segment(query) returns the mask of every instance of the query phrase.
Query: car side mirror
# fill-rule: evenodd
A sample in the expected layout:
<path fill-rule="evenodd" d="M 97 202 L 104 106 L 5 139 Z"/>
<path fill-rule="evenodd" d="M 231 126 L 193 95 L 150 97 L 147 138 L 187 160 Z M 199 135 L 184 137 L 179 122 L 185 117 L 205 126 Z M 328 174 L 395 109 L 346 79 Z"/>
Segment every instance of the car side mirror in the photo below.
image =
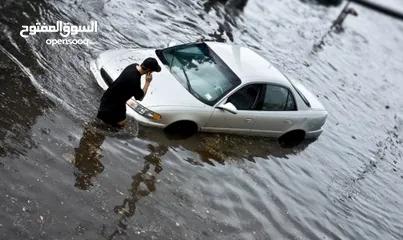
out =
<path fill-rule="evenodd" d="M 230 102 L 228 102 L 224 104 L 220 104 L 220 105 L 216 107 L 219 109 L 227 111 L 233 114 L 237 114 L 237 108 Z"/>

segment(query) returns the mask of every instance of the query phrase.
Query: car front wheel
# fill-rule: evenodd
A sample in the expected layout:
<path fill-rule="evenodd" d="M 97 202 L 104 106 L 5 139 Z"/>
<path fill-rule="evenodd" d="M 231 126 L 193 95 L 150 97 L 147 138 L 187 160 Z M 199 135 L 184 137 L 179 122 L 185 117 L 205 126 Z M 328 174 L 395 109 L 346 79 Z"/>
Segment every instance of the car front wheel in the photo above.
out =
<path fill-rule="evenodd" d="M 165 133 L 166 133 L 175 138 L 187 138 L 192 136 L 196 133 L 198 132 L 198 126 L 195 122 L 191 121 L 185 121 L 187 120 L 183 121 L 179 121 L 171 124 L 164 129 Z"/>

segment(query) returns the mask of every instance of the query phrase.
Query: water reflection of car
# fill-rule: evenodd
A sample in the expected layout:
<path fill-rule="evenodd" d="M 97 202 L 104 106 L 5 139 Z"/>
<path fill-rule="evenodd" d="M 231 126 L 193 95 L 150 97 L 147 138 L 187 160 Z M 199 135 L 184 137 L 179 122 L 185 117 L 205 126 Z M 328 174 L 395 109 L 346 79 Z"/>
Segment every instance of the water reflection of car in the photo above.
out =
<path fill-rule="evenodd" d="M 164 66 L 161 72 L 155 74 L 147 95 L 141 102 L 133 100 L 127 109 L 127 113 L 137 119 L 140 124 L 171 130 L 182 130 L 189 133 L 194 133 L 198 131 L 272 137 L 318 138 L 322 131 L 328 114 L 324 107 L 314 94 L 299 82 L 288 78 L 277 69 L 266 59 L 254 50 L 247 48 L 225 43 L 199 41 L 194 43 L 180 44 L 172 44 L 163 49 L 128 49 L 110 50 L 100 54 L 91 64 L 91 69 L 99 85 L 105 90 L 115 80 L 126 66 L 135 62 L 139 63 L 147 57 L 156 57 L 160 64 Z"/>

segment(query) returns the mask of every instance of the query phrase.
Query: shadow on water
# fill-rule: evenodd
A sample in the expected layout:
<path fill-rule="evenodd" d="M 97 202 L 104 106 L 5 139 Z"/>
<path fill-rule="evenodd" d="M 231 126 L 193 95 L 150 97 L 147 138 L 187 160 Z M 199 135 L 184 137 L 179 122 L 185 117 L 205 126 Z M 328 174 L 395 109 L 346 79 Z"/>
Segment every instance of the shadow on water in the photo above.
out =
<path fill-rule="evenodd" d="M 281 144 L 275 139 L 256 137 L 248 137 L 224 134 L 202 133 L 190 136 L 181 135 L 169 133 L 159 129 L 154 129 L 141 126 L 138 130 L 138 136 L 133 129 L 138 127 L 134 119 L 129 118 L 129 123 L 126 127 L 132 126 L 131 130 L 125 129 L 123 130 L 110 128 L 98 121 L 90 122 L 84 129 L 79 145 L 75 150 L 75 155 L 72 161 L 74 166 L 75 186 L 81 190 L 88 190 L 92 185 L 92 179 L 104 171 L 104 166 L 101 161 L 102 155 L 102 144 L 107 136 L 123 138 L 130 138 L 137 137 L 141 139 L 159 144 L 161 146 L 156 148 L 150 144 L 148 149 L 152 153 L 145 157 L 145 167 L 149 168 L 150 164 L 160 167 L 160 160 L 155 156 L 162 156 L 168 151 L 168 147 L 177 148 L 181 147 L 187 150 L 198 154 L 200 161 L 188 157 L 183 160 L 193 165 L 204 166 L 205 163 L 215 167 L 216 164 L 223 165 L 227 162 L 244 160 L 254 162 L 256 157 L 266 159 L 270 157 L 285 158 L 291 154 L 296 154 L 304 150 L 314 141 L 306 140 L 298 144 L 290 145 Z"/>
<path fill-rule="evenodd" d="M 201 162 L 191 158 L 183 159 L 193 165 L 204 166 L 205 163 L 214 166 L 217 164 L 224 165 L 226 162 L 247 160 L 245 161 L 255 162 L 255 158 L 269 159 L 271 157 L 284 158 L 288 158 L 288 155 L 295 155 L 307 148 L 314 140 L 305 140 L 297 144 L 287 145 L 279 143 L 276 139 L 270 138 L 243 136 L 226 134 L 206 133 L 200 133 L 190 136 L 175 135 L 158 129 L 153 129 L 140 127 L 138 137 L 149 141 L 177 148 L 183 148 L 191 152 L 197 153 Z"/>
<path fill-rule="evenodd" d="M 219 26 L 217 32 L 212 33 L 208 35 L 216 41 L 223 42 L 227 42 L 223 37 L 224 34 L 226 34 L 232 43 L 234 39 L 232 31 L 233 26 L 235 28 L 238 26 L 236 20 L 240 15 L 242 13 L 248 2 L 248 0 L 207 0 L 203 5 L 205 11 L 208 13 L 213 9 L 216 10 L 220 17 L 224 18 L 224 22 L 218 22 Z M 220 13 L 218 6 L 224 6 L 224 13 Z"/>
<path fill-rule="evenodd" d="M 75 175 L 75 186 L 82 190 L 88 190 L 91 185 L 92 187 L 91 179 L 100 173 L 104 172 L 104 166 L 100 160 L 101 156 L 101 147 L 106 137 L 104 133 L 99 131 L 95 131 L 91 126 L 95 123 L 91 123 L 86 127 L 84 128 L 83 135 L 77 148 L 75 148 L 75 155 L 71 163 L 75 166 L 74 177 Z"/>
<path fill-rule="evenodd" d="M 102 156 L 101 152 L 101 148 L 106 136 L 133 138 L 134 136 L 130 136 L 126 133 L 132 132 L 132 130 L 112 128 L 98 121 L 94 121 L 87 124 L 83 131 L 83 135 L 77 148 L 75 148 L 75 156 L 72 162 L 75 167 L 74 175 L 75 177 L 75 186 L 81 190 L 88 190 L 92 185 L 92 179 L 105 170 L 104 166 L 101 161 Z M 117 222 L 115 230 L 110 234 L 103 232 L 102 235 L 107 237 L 107 239 L 112 239 L 117 235 L 126 235 L 126 231 L 128 227 L 128 219 L 135 215 L 137 201 L 142 198 L 147 196 L 152 192 L 156 190 L 156 174 L 158 174 L 163 170 L 162 163 L 160 158 L 168 152 L 168 147 L 163 144 L 156 146 L 148 143 L 148 150 L 151 153 L 144 157 L 144 162 L 143 169 L 131 177 L 132 181 L 128 196 L 124 198 L 122 204 L 114 207 L 114 212 L 120 216 Z M 137 125 L 133 123 L 133 119 L 129 118 L 126 127 L 137 128 Z"/>
<path fill-rule="evenodd" d="M 102 149 L 102 145 L 107 137 L 130 139 L 136 137 L 138 130 L 138 123 L 133 119 L 129 118 L 126 127 L 122 129 L 120 129 L 103 124 L 101 121 L 96 119 L 89 123 L 85 123 L 83 134 L 80 140 L 79 145 L 75 150 L 75 154 L 72 160 L 72 164 L 74 165 L 75 186 L 81 190 L 88 190 L 92 185 L 92 179 L 104 171 L 104 166 L 101 161 L 102 155 L 101 153 Z"/>
<path fill-rule="evenodd" d="M 156 191 L 156 184 L 159 173 L 163 170 L 163 163 L 160 159 L 172 148 L 181 148 L 198 154 L 200 161 L 189 158 L 183 159 L 185 162 L 202 167 L 206 164 L 213 166 L 234 162 L 245 161 L 255 162 L 255 157 L 267 159 L 271 157 L 285 158 L 289 155 L 295 155 L 307 148 L 314 141 L 305 141 L 296 146 L 285 146 L 278 144 L 277 140 L 264 138 L 250 137 L 245 137 L 233 135 L 213 134 L 202 133 L 190 136 L 178 135 L 171 134 L 159 129 L 149 128 L 141 126 L 138 130 L 137 138 L 150 142 L 146 148 L 150 153 L 143 158 L 143 168 L 132 176 L 132 181 L 128 192 L 122 203 L 115 206 L 113 210 L 119 217 L 116 223 L 115 229 L 110 232 L 104 229 L 101 234 L 108 239 L 112 239 L 117 236 L 122 236 L 127 235 L 127 230 L 129 227 L 129 220 L 136 214 L 136 205 L 139 200 L 147 196 L 152 192 Z M 81 139 L 79 145 L 75 150 L 75 157 L 73 161 L 75 168 L 74 174 L 75 178 L 75 186 L 82 190 L 88 190 L 92 185 L 91 181 L 96 176 L 104 171 L 104 166 L 101 161 L 102 156 L 101 152 L 103 143 L 106 136 L 125 136 L 121 133 L 117 134 L 120 130 L 116 129 L 112 129 L 97 121 L 95 121 L 86 125 Z M 134 123 L 129 125 L 137 126 Z M 129 117 L 129 122 L 133 121 Z M 133 139 L 133 135 L 128 137 Z"/>
<path fill-rule="evenodd" d="M 151 154 L 144 156 L 144 165 L 143 169 L 132 176 L 132 181 L 129 192 L 129 196 L 123 199 L 122 204 L 114 207 L 114 212 L 121 216 L 117 223 L 117 227 L 107 239 L 113 239 L 117 235 L 126 235 L 126 231 L 128 227 L 128 220 L 135 215 L 136 211 L 136 203 L 142 198 L 148 196 L 152 192 L 156 190 L 157 175 L 163 170 L 162 166 L 161 157 L 165 155 L 168 151 L 168 147 L 164 145 L 154 146 L 149 143 L 148 148 Z M 151 167 L 153 170 L 151 171 Z"/>

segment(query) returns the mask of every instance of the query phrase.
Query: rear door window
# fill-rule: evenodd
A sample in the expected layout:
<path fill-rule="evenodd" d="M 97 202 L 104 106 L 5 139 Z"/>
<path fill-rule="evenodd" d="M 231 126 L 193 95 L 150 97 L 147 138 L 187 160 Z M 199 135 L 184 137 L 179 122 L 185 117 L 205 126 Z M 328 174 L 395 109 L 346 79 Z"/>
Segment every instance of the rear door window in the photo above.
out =
<path fill-rule="evenodd" d="M 264 111 L 292 111 L 296 110 L 296 105 L 294 96 L 288 88 L 282 86 L 271 84 L 267 84 L 266 87 L 265 96 L 261 110 Z"/>

